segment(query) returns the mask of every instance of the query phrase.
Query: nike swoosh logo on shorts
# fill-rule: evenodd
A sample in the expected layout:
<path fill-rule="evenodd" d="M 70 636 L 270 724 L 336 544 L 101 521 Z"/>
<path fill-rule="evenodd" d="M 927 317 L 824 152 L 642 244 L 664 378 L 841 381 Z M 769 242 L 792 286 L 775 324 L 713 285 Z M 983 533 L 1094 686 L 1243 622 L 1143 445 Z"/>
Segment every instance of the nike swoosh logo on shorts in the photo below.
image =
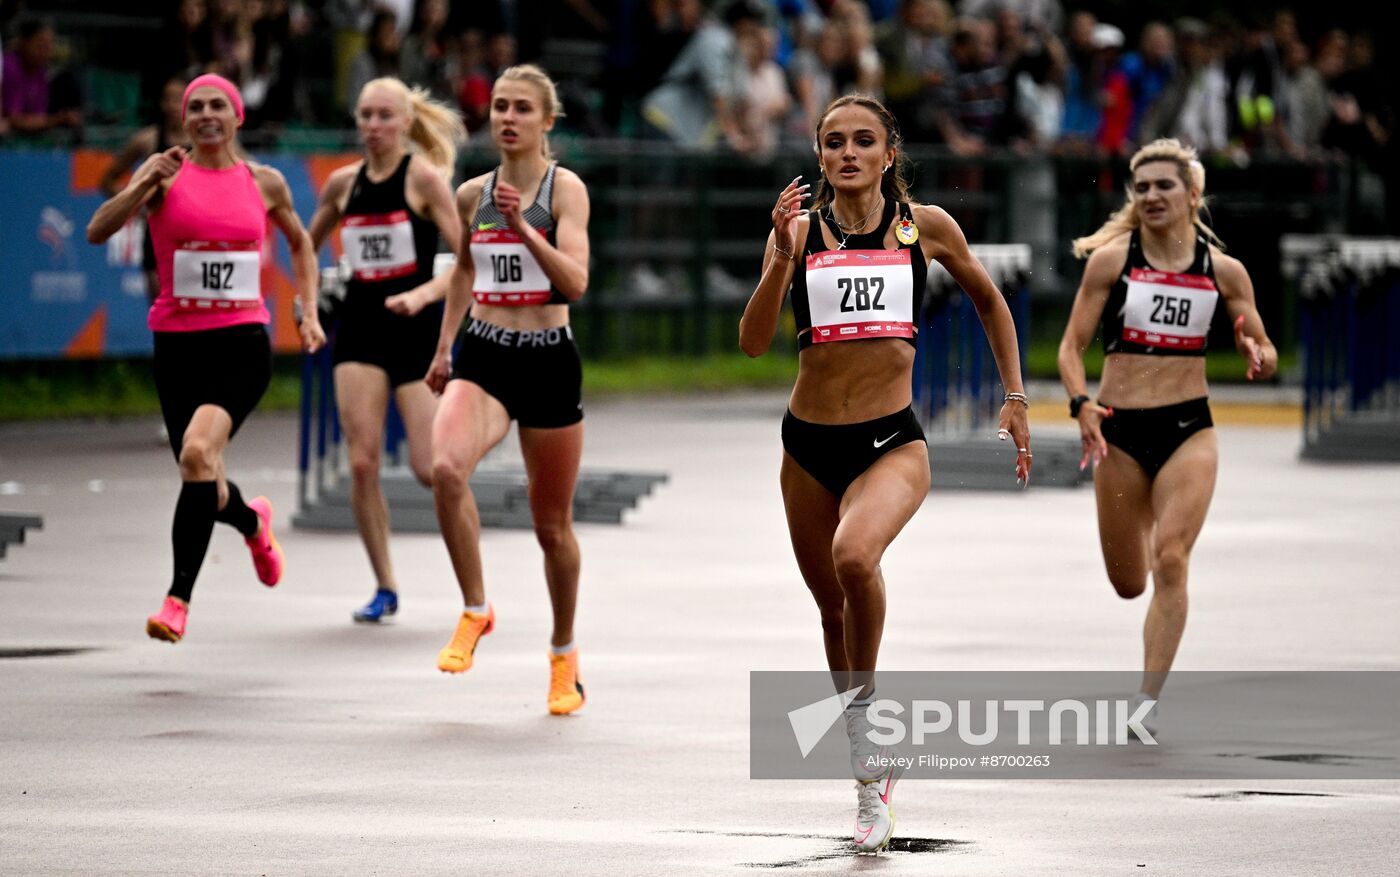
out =
<path fill-rule="evenodd" d="M 886 444 L 898 435 L 900 431 L 895 431 L 897 432 L 883 440 L 878 440 L 874 441 L 874 448 L 878 449 L 879 448 Z"/>
<path fill-rule="evenodd" d="M 1178 421 L 1178 428 L 1183 429 L 1187 428 L 1199 420 L 1199 418 L 1195 418 L 1185 421 Z"/>

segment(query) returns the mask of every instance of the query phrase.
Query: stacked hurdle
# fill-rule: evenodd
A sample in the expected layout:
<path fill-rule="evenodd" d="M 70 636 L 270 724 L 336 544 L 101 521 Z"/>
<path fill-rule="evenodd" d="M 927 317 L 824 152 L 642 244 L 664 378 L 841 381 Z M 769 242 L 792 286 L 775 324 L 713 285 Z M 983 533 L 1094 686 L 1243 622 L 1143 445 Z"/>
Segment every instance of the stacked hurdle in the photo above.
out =
<path fill-rule="evenodd" d="M 915 409 L 928 437 L 932 484 L 934 489 L 1017 489 L 1014 473 L 1017 452 L 1013 442 L 995 439 L 1004 392 L 995 361 L 973 304 L 938 262 L 931 264 L 928 277 L 928 302 L 919 335 L 914 374 Z M 1030 298 L 1027 282 L 1032 250 L 1025 244 L 989 245 L 981 244 L 970 247 L 1005 297 L 1014 319 L 1023 370 L 1028 343 Z M 1075 486 L 1090 476 L 1079 471 L 1080 442 L 1032 435 L 1034 460 L 1032 483 L 1041 486 Z"/>
<path fill-rule="evenodd" d="M 1395 340 L 1400 337 L 1400 240 L 1290 235 L 1281 240 L 1284 276 L 1295 288 L 1298 302 L 1300 345 L 1303 352 L 1304 412 L 1303 458 L 1315 460 L 1366 461 L 1400 461 L 1400 345 Z"/>
<path fill-rule="evenodd" d="M 25 540 L 25 533 L 27 529 L 42 529 L 42 518 L 37 515 L 6 513 L 0 513 L 0 560 L 6 556 L 8 546 L 12 544 L 23 544 Z"/>
<path fill-rule="evenodd" d="M 334 394 L 332 354 L 337 308 L 344 297 L 344 270 L 333 268 L 323 270 L 319 312 L 331 343 L 313 355 L 304 357 L 299 432 L 298 471 L 298 509 L 292 520 L 295 526 L 313 529 L 354 530 L 356 526 L 349 498 L 349 481 Z M 391 402 L 385 433 L 385 467 L 380 478 L 395 532 L 437 533 L 438 527 L 431 492 L 419 483 L 405 465 L 403 425 Z M 655 486 L 668 480 L 664 473 L 581 470 L 574 498 L 574 519 L 581 522 L 621 524 L 624 512 L 636 506 Z M 528 504 L 526 472 L 521 467 L 493 467 L 484 465 L 470 479 L 483 527 L 531 528 L 532 520 Z M 440 261 L 437 271 L 452 264 Z"/>

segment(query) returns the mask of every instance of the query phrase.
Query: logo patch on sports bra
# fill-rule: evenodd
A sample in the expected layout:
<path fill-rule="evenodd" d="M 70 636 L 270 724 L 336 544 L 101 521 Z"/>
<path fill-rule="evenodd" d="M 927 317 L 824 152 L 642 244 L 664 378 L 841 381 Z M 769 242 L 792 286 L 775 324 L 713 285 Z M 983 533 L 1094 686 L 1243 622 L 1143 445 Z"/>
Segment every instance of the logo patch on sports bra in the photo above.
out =
<path fill-rule="evenodd" d="M 901 219 L 896 223 L 895 234 L 896 238 L 903 244 L 908 245 L 912 245 L 918 240 L 919 236 L 918 228 L 911 219 Z"/>

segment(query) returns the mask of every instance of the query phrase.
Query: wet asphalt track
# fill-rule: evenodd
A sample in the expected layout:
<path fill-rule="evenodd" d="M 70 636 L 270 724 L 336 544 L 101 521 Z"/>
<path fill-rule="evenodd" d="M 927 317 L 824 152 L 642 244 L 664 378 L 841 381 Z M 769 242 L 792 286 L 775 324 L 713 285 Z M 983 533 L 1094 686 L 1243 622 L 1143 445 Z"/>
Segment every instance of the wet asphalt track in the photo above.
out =
<path fill-rule="evenodd" d="M 747 671 L 822 667 L 818 619 L 789 554 L 776 483 L 781 396 L 607 402 L 590 409 L 585 466 L 667 470 L 672 477 L 620 527 L 580 527 L 585 569 L 578 635 L 589 705 L 572 719 L 546 716 L 548 615 L 539 556 L 529 532 L 488 531 L 483 547 L 489 592 L 500 619 L 465 677 L 439 675 L 433 657 L 452 629 L 458 602 L 442 546 L 433 536 L 397 536 L 392 545 L 404 596 L 399 619 L 379 627 L 353 627 L 348 615 L 372 590 L 368 568 L 354 536 L 288 529 L 294 493 L 294 421 L 255 414 L 228 457 L 246 496 L 265 492 L 275 500 L 289 570 L 274 592 L 257 584 L 240 538 L 218 530 L 195 595 L 187 639 L 175 648 L 145 639 L 143 623 L 167 586 L 169 517 L 179 484 L 153 422 L 0 426 L 0 509 L 43 513 L 46 527 L 0 562 L 0 872 L 8 874 L 545 874 L 862 873 L 899 874 L 1393 874 L 1400 782 L 908 781 L 897 790 L 898 841 L 879 859 L 853 857 L 846 843 L 855 793 L 844 783 L 748 781 Z M 1297 428 L 1225 426 L 1216 502 L 1192 562 L 1192 611 L 1178 669 L 1400 669 L 1399 467 L 1301 465 Z M 893 669 L 1113 669 L 1137 667 L 1144 602 L 1117 600 L 1101 573 L 1090 490 L 1032 490 L 1025 494 L 934 494 L 885 559 L 890 605 L 881 665 Z M 1067 426 L 1056 405 L 1036 409 L 1039 435 Z"/>

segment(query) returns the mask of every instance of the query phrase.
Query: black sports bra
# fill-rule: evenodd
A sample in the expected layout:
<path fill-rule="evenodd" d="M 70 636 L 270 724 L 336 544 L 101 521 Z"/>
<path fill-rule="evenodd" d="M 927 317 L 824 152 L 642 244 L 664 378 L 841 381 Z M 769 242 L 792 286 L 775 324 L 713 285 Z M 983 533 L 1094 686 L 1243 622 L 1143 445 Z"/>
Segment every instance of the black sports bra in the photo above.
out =
<path fill-rule="evenodd" d="M 1203 236 L 1198 235 L 1195 256 L 1190 267 L 1182 273 L 1156 271 L 1148 264 L 1143 253 L 1139 233 L 1135 230 L 1131 234 L 1126 262 L 1122 273 L 1112 286 L 1102 314 L 1100 330 L 1105 354 L 1121 352 L 1168 356 L 1205 356 L 1210 327 L 1220 298 L 1215 279 L 1209 245 Z"/>

